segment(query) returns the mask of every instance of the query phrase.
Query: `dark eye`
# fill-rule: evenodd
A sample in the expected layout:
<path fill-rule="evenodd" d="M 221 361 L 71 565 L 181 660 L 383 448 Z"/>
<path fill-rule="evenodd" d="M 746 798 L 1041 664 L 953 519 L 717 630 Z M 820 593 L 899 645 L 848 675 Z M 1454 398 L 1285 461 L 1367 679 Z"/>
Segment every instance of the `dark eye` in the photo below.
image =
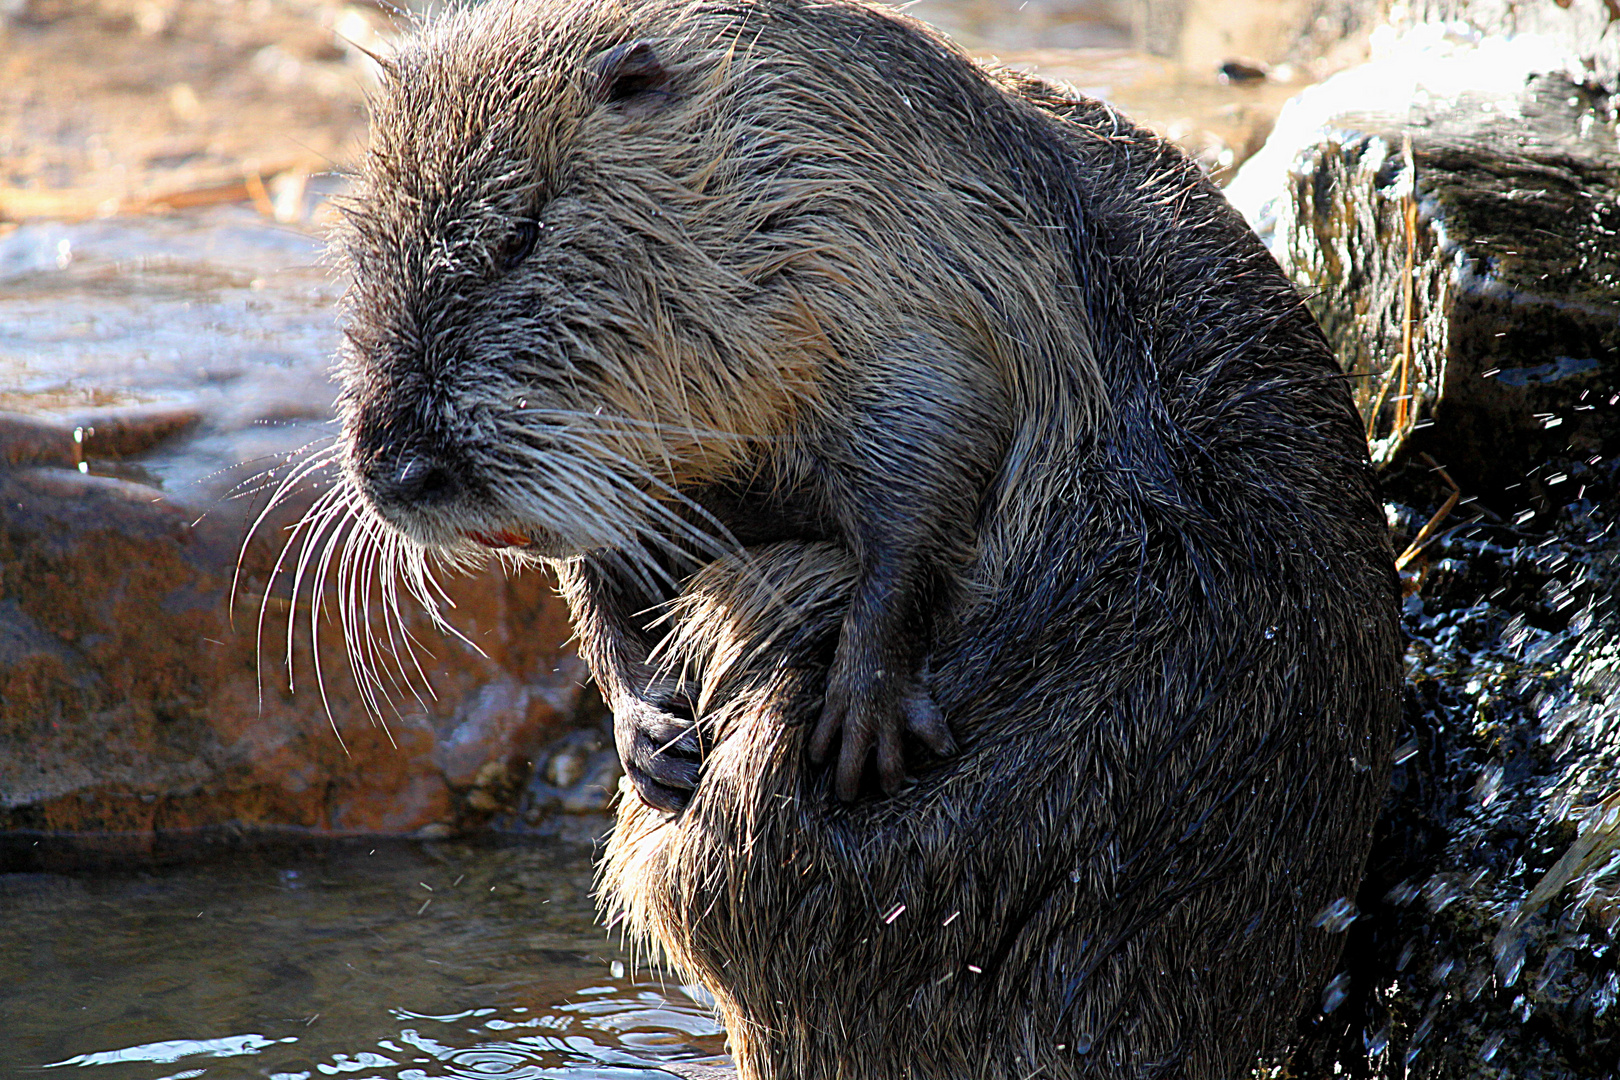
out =
<path fill-rule="evenodd" d="M 522 220 L 515 225 L 502 242 L 498 256 L 501 269 L 509 272 L 527 259 L 532 252 L 540 234 L 540 224 L 532 220 Z"/>

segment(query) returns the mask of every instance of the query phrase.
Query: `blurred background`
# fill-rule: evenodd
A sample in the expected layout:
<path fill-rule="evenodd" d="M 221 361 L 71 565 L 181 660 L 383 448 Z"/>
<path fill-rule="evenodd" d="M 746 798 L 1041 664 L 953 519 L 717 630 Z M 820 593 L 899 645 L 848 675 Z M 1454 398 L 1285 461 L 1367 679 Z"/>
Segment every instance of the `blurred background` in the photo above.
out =
<path fill-rule="evenodd" d="M 351 157 L 364 137 L 364 98 L 374 72 L 364 53 L 381 51 L 421 10 L 323 0 L 7 0 L 0 8 L 5 80 L 0 93 L 0 220 L 100 215 L 116 208 L 192 206 L 237 195 L 283 222 L 318 220 L 318 192 L 309 192 L 307 181 Z M 1304 85 L 1362 57 L 1371 16 L 1369 5 L 1308 0 L 1030 0 L 1020 3 L 918 0 L 903 10 L 944 30 L 972 53 L 1046 75 L 1108 97 L 1180 141 L 1215 171 L 1228 171 L 1257 147 L 1289 88 Z"/>

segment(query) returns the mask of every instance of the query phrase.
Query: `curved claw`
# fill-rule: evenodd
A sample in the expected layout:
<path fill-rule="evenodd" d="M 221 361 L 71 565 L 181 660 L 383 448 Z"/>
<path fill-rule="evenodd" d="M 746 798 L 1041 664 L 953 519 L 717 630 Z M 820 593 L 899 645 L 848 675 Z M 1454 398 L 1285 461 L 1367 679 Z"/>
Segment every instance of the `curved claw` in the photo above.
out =
<path fill-rule="evenodd" d="M 614 704 L 615 743 L 626 775 L 643 801 L 660 810 L 673 813 L 683 810 L 690 800 L 700 778 L 702 751 L 696 725 L 690 717 L 683 717 L 641 699 L 629 699 Z"/>
<path fill-rule="evenodd" d="M 955 754 L 958 748 L 943 715 L 927 689 L 920 685 L 914 685 L 902 701 L 902 709 L 905 716 L 907 730 L 938 756 L 945 757 Z"/>

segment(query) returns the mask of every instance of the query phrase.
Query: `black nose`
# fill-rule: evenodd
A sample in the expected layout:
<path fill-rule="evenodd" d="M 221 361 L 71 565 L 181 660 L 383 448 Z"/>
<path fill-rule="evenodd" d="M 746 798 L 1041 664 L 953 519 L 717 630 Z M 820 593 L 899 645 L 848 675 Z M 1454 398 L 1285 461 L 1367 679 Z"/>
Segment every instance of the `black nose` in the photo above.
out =
<path fill-rule="evenodd" d="M 380 503 L 403 507 L 425 508 L 442 506 L 453 501 L 461 492 L 462 486 L 455 472 L 447 463 L 426 454 L 405 454 L 391 461 L 380 462 L 371 472 L 370 480 L 373 493 Z"/>

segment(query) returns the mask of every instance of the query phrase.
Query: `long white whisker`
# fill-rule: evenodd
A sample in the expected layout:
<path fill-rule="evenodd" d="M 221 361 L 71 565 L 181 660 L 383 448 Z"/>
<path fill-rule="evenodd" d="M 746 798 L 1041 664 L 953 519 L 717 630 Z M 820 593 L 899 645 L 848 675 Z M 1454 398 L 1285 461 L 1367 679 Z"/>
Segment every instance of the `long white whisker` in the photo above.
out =
<path fill-rule="evenodd" d="M 312 661 L 316 684 L 327 718 L 346 756 L 350 753 L 335 718 L 325 684 L 319 639 L 319 623 L 324 601 L 326 579 L 331 563 L 333 547 L 345 544 L 354 519 L 352 509 L 346 504 L 339 502 L 328 513 L 328 521 L 320 527 L 326 538 L 320 549 L 311 583 L 311 605 L 309 619 Z M 336 527 L 328 527 L 335 518 Z M 301 560 L 300 577 L 304 568 Z M 289 647 L 292 639 L 289 629 Z"/>
<path fill-rule="evenodd" d="M 374 637 L 371 625 L 367 581 L 363 568 L 373 555 L 372 538 L 363 518 L 358 518 L 349 533 L 337 565 L 339 592 L 339 614 L 349 665 L 367 713 L 386 728 L 381 699 L 388 699 L 387 690 L 378 674 Z"/>
<path fill-rule="evenodd" d="M 262 640 L 269 599 L 275 579 L 281 574 L 288 558 L 297 544 L 299 551 L 294 558 L 294 580 L 289 592 L 288 631 L 284 661 L 287 669 L 288 691 L 293 693 L 295 683 L 292 641 L 292 626 L 295 619 L 302 575 L 308 552 L 308 535 L 324 517 L 329 515 L 331 505 L 337 496 L 330 491 L 321 496 L 288 531 L 288 535 L 279 553 L 261 602 L 257 631 L 258 648 L 262 651 Z M 260 680 L 262 693 L 262 670 Z"/>
<path fill-rule="evenodd" d="M 548 432 L 558 436 L 558 440 L 585 452 L 586 458 L 569 461 L 571 465 L 593 465 L 592 478 L 612 485 L 620 494 L 629 498 L 645 516 L 626 514 L 638 534 L 677 556 L 685 556 L 670 538 L 650 528 L 644 518 L 651 517 L 713 558 L 735 553 L 742 547 L 722 524 L 697 503 L 635 462 L 611 451 L 599 444 L 567 432 Z M 623 474 L 631 473 L 668 498 L 692 510 L 716 529 L 717 533 L 705 532 L 673 511 L 656 497 L 640 489 Z M 601 468 L 602 460 L 620 469 Z M 590 454 L 600 460 L 590 461 Z M 576 486 L 581 478 L 574 477 Z"/>
<path fill-rule="evenodd" d="M 393 624 L 398 626 L 412 664 L 427 695 L 437 700 L 430 681 L 421 667 L 420 654 L 432 655 L 431 650 L 416 639 L 407 626 L 400 611 L 397 583 L 407 572 L 406 567 L 413 550 L 401 553 L 407 542 L 397 534 L 390 533 L 387 537 L 389 548 L 390 572 L 387 579 L 387 589 Z"/>
<path fill-rule="evenodd" d="M 432 695 L 432 688 L 421 668 L 412 646 L 413 640 L 409 634 L 396 601 L 390 601 L 390 591 L 398 575 L 394 546 L 400 541 L 380 522 L 369 518 L 367 524 L 373 547 L 374 557 L 367 570 L 378 578 L 382 600 L 381 616 L 386 634 L 380 645 L 392 659 L 393 665 L 381 665 L 398 692 L 411 694 L 425 711 L 428 706 L 417 683 L 412 681 L 399 652 L 402 642 L 427 694 Z M 368 605 L 371 587 L 368 583 Z"/>
<path fill-rule="evenodd" d="M 333 448 L 329 447 L 313 453 L 289 472 L 280 482 L 266 505 L 254 519 L 244 537 L 238 552 L 228 599 L 228 619 L 234 630 L 235 601 L 240 588 L 244 563 L 249 549 L 259 530 L 272 512 L 287 500 L 302 481 L 330 463 Z M 262 710 L 263 688 L 262 653 L 264 624 L 269 600 L 276 580 L 282 570 L 291 538 L 278 553 L 264 587 L 255 628 L 256 686 L 258 702 Z"/>
<path fill-rule="evenodd" d="M 286 639 L 286 656 L 289 692 L 295 692 L 294 669 L 294 634 L 296 605 L 315 549 L 322 543 L 330 544 L 330 540 L 322 540 L 336 526 L 340 528 L 349 512 L 341 497 L 344 491 L 339 487 L 334 487 L 317 501 L 295 527 L 288 542 L 289 546 L 302 534 L 302 539 L 295 565 L 291 596 L 293 610 L 289 615 Z M 311 598 L 313 604 L 318 598 L 318 593 Z"/>

